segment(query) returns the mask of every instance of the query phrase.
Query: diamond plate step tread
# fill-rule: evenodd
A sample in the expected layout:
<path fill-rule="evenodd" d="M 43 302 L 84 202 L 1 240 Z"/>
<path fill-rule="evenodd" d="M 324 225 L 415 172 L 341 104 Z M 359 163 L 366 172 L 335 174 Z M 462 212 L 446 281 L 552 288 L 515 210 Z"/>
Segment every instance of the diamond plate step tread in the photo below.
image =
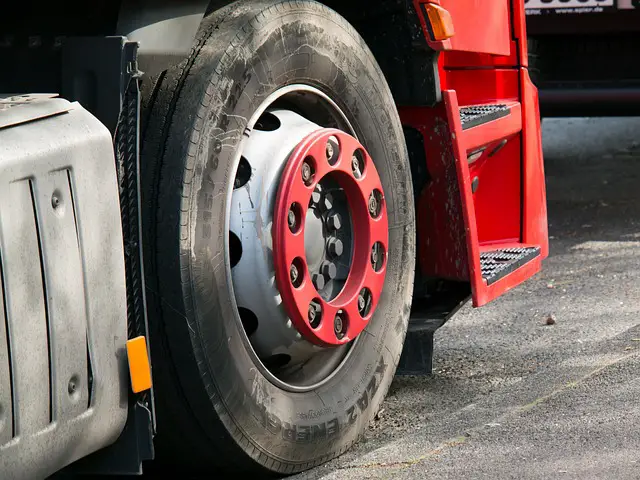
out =
<path fill-rule="evenodd" d="M 471 128 L 510 115 L 510 108 L 504 104 L 493 104 L 491 105 L 479 105 L 463 107 L 460 108 L 460 117 L 463 130 Z"/>
<path fill-rule="evenodd" d="M 480 256 L 481 270 L 483 278 L 486 280 L 488 285 L 492 284 L 540 255 L 540 247 L 515 247 L 482 252 Z"/>

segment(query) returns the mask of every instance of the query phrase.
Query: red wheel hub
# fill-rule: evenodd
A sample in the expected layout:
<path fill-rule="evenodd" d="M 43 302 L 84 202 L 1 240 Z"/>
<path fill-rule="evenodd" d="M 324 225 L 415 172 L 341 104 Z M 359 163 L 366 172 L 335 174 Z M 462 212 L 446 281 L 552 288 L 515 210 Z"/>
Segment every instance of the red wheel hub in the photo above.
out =
<path fill-rule="evenodd" d="M 372 159 L 361 144 L 351 136 L 336 129 L 321 129 L 305 137 L 292 152 L 283 172 L 275 204 L 273 227 L 273 250 L 277 284 L 286 313 L 296 328 L 306 340 L 320 346 L 338 346 L 353 340 L 366 326 L 373 314 L 381 295 L 386 270 L 388 245 L 388 219 L 382 185 Z M 318 183 L 326 177 L 338 184 L 345 194 L 349 208 L 352 245 L 349 271 L 343 289 L 331 300 L 324 300 L 311 280 L 305 252 L 305 221 L 312 194 Z"/>

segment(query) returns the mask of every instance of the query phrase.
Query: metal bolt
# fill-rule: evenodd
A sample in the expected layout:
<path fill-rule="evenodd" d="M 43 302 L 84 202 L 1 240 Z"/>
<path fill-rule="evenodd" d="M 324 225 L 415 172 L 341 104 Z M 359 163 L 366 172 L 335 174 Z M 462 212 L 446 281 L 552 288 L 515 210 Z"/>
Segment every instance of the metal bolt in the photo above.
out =
<path fill-rule="evenodd" d="M 289 228 L 293 230 L 296 226 L 296 216 L 294 211 L 290 209 L 288 213 L 288 219 L 287 217 Z"/>
<path fill-rule="evenodd" d="M 366 302 L 364 297 L 361 293 L 358 298 L 358 309 L 361 314 L 363 314 L 364 310 L 365 310 Z"/>
<path fill-rule="evenodd" d="M 305 184 L 310 184 L 311 182 L 312 177 L 313 173 L 311 166 L 308 162 L 305 161 L 302 165 L 302 178 Z"/>
<path fill-rule="evenodd" d="M 68 392 L 70 395 L 74 393 L 76 389 L 76 383 L 72 380 L 70 380 L 68 386 Z"/>
<path fill-rule="evenodd" d="M 339 230 L 341 227 L 341 219 L 339 213 L 334 213 L 336 214 L 331 214 L 327 219 L 327 223 L 330 228 L 334 230 Z"/>
<path fill-rule="evenodd" d="M 360 169 L 360 162 L 358 158 L 354 155 L 352 158 L 351 163 L 353 173 L 356 178 L 360 178 L 362 174 L 362 173 Z"/>
<path fill-rule="evenodd" d="M 51 200 L 52 207 L 55 209 L 60 205 L 60 199 L 57 194 L 53 194 Z"/>
<path fill-rule="evenodd" d="M 335 257 L 342 255 L 344 248 L 342 241 L 338 239 L 331 239 L 329 242 L 328 247 L 329 254 Z"/>
<path fill-rule="evenodd" d="M 377 264 L 378 260 L 378 247 L 377 243 L 373 246 L 371 254 L 371 262 L 374 266 Z"/>
<path fill-rule="evenodd" d="M 345 334 L 344 330 L 345 326 L 345 323 L 340 312 L 338 312 L 335 317 L 334 320 L 334 330 L 335 334 L 338 339 L 342 339 L 343 338 Z"/>
<path fill-rule="evenodd" d="M 328 193 L 324 195 L 323 203 L 323 207 L 328 211 L 329 210 L 333 207 L 334 198 L 332 194 Z"/>
<path fill-rule="evenodd" d="M 317 191 L 313 191 L 311 195 L 311 204 L 316 205 L 318 205 L 320 202 L 322 198 L 321 193 Z"/>
<path fill-rule="evenodd" d="M 326 156 L 328 160 L 332 159 L 332 158 L 334 154 L 334 149 L 332 144 L 329 140 L 326 145 Z"/>
<path fill-rule="evenodd" d="M 378 216 L 378 202 L 373 192 L 369 197 L 368 203 L 368 207 L 370 215 L 374 217 Z"/>
<path fill-rule="evenodd" d="M 335 278 L 338 273 L 338 268 L 335 263 L 331 262 L 324 262 L 322 265 L 322 272 L 324 276 L 329 278 L 329 280 L 333 280 Z"/>
<path fill-rule="evenodd" d="M 294 285 L 296 283 L 298 279 L 299 273 L 298 269 L 295 264 L 292 264 L 290 268 L 290 275 L 291 281 Z"/>
<path fill-rule="evenodd" d="M 323 275 L 319 273 L 315 273 L 312 277 L 312 281 L 317 291 L 318 290 L 319 291 L 323 289 L 325 285 L 325 280 L 324 275 Z"/>
<path fill-rule="evenodd" d="M 330 164 L 334 164 L 337 159 L 339 147 L 337 137 L 331 136 L 328 140 L 326 146 L 326 156 L 327 160 Z"/>
<path fill-rule="evenodd" d="M 336 265 L 332 262 L 325 262 L 322 266 L 322 272 L 324 276 L 329 278 L 331 280 L 335 278 L 337 274 L 337 269 Z"/>
<path fill-rule="evenodd" d="M 319 325 L 322 317 L 321 314 L 321 308 L 315 299 L 309 304 L 308 313 L 308 319 L 310 324 L 312 328 L 317 328 Z"/>

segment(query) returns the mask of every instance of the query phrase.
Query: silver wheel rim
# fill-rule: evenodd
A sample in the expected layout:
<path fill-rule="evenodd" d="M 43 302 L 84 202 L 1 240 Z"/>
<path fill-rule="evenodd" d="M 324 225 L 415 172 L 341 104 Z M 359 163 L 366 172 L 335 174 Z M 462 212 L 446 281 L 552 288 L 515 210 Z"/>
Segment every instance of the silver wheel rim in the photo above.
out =
<path fill-rule="evenodd" d="M 244 342 L 255 365 L 270 382 L 282 389 L 294 392 L 302 392 L 315 389 L 326 383 L 340 370 L 351 354 L 359 337 L 349 344 L 333 348 L 318 347 L 304 340 L 293 326 L 284 311 L 275 282 L 275 273 L 271 252 L 271 228 L 274 203 L 281 173 L 292 150 L 309 133 L 324 127 L 338 128 L 357 138 L 351 125 L 341 109 L 326 95 L 316 88 L 307 85 L 297 84 L 282 88 L 267 97 L 249 120 L 234 161 L 237 180 L 229 185 L 225 229 L 226 272 L 232 303 Z M 319 228 L 311 220 L 306 220 L 311 230 Z"/>

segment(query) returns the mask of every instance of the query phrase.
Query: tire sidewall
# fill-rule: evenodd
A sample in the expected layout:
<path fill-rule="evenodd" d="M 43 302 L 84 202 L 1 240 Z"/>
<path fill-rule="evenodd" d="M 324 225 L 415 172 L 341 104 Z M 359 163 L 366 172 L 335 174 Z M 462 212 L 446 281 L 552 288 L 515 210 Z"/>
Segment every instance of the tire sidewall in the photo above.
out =
<path fill-rule="evenodd" d="M 305 468 L 342 452 L 356 440 L 378 408 L 391 381 L 402 349 L 410 307 L 415 249 L 410 171 L 403 135 L 392 98 L 382 74 L 362 40 L 346 22 L 325 7 L 312 2 L 283 2 L 247 19 L 213 69 L 208 59 L 220 45 L 215 31 L 192 66 L 191 76 L 209 75 L 210 81 L 193 84 L 201 93 L 201 107 L 193 113 L 193 128 L 182 130 L 189 155 L 178 215 L 180 228 L 180 270 L 183 277 L 184 312 L 199 375 L 179 372 L 184 391 L 204 390 L 211 403 L 190 402 L 197 417 L 206 420 L 212 407 L 239 444 L 261 464 L 269 464 L 269 457 Z M 372 157 L 382 181 L 389 218 L 389 251 L 384 291 L 375 314 L 340 371 L 320 388 L 306 393 L 292 393 L 276 387 L 260 373 L 239 320 L 230 289 L 226 254 L 229 187 L 233 182 L 246 123 L 266 98 L 281 87 L 300 83 L 314 86 L 334 100 L 349 118 L 359 138 Z"/>

